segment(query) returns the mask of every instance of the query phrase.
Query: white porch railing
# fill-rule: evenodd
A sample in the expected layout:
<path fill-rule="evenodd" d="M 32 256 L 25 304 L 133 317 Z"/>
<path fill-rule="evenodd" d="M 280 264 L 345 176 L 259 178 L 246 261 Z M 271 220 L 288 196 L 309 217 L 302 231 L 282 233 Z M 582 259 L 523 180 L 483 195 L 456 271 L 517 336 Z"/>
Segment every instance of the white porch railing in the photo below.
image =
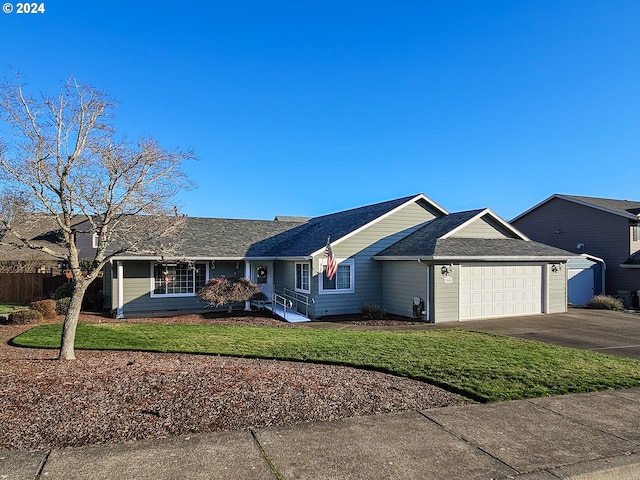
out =
<path fill-rule="evenodd" d="M 280 285 L 275 285 L 272 295 L 272 301 L 275 312 L 289 322 L 292 318 L 305 317 L 308 321 L 310 314 L 310 308 L 314 302 L 313 298 Z"/>

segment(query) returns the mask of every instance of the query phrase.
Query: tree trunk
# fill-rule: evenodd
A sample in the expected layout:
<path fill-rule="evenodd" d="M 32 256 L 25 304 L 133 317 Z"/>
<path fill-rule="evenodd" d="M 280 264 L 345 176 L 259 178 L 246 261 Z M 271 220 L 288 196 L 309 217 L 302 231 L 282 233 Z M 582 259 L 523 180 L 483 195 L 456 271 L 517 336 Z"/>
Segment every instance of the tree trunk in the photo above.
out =
<path fill-rule="evenodd" d="M 58 360 L 75 360 L 75 355 L 74 346 L 77 326 L 84 296 L 88 283 L 82 280 L 77 283 L 71 298 L 68 311 L 65 317 L 62 334 L 61 347 Z"/>

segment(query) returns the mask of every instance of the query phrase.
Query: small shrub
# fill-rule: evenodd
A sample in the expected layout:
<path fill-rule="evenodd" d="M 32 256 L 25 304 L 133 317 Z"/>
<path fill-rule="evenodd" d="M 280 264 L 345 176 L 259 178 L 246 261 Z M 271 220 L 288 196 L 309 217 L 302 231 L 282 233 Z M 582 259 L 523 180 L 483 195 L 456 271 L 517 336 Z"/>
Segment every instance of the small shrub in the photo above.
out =
<path fill-rule="evenodd" d="M 84 259 L 80 259 L 79 264 L 81 271 L 87 272 L 91 272 L 94 268 L 94 259 L 86 258 L 82 258 Z"/>
<path fill-rule="evenodd" d="M 35 301 L 30 303 L 30 308 L 39 312 L 42 314 L 43 318 L 48 319 L 54 318 L 56 315 L 56 302 L 50 299 L 48 300 Z"/>
<path fill-rule="evenodd" d="M 64 297 L 57 300 L 56 301 L 56 313 L 59 315 L 66 315 L 69 309 L 69 307 L 71 299 L 70 297 Z"/>
<path fill-rule="evenodd" d="M 361 308 L 362 319 L 377 320 L 386 318 L 387 312 L 381 307 L 377 305 L 366 305 Z"/>
<path fill-rule="evenodd" d="M 71 282 L 63 284 L 55 290 L 54 295 L 54 300 L 59 300 L 59 299 L 71 297 L 75 288 L 75 283 Z"/>
<path fill-rule="evenodd" d="M 259 287 L 254 283 L 244 278 L 222 278 L 212 278 L 198 293 L 198 297 L 206 301 L 211 305 L 218 306 L 226 304 L 241 302 L 258 299 L 262 293 Z"/>
<path fill-rule="evenodd" d="M 21 325 L 33 323 L 36 323 L 42 320 L 43 316 L 39 311 L 35 310 L 22 310 L 10 314 L 8 320 L 8 324 L 13 325 Z"/>
<path fill-rule="evenodd" d="M 599 295 L 593 298 L 587 305 L 588 308 L 608 310 L 621 311 L 625 310 L 622 302 L 618 299 L 611 296 Z"/>

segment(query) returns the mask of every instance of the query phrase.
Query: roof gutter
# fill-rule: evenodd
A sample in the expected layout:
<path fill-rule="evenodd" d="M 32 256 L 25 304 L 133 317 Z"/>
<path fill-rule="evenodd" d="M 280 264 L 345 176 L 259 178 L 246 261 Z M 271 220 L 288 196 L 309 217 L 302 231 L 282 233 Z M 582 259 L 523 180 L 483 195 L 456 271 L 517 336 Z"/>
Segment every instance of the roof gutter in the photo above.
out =
<path fill-rule="evenodd" d="M 263 261 L 286 260 L 310 260 L 314 257 L 308 256 L 286 257 L 275 257 L 271 256 L 267 257 L 233 257 L 211 256 L 204 257 L 194 256 L 165 256 L 165 257 L 154 255 L 133 255 L 131 256 L 120 255 L 109 258 L 110 263 L 117 261 L 178 261 L 182 260 L 199 261 Z"/>
<path fill-rule="evenodd" d="M 441 261 L 445 262 L 458 261 L 479 261 L 488 262 L 511 261 L 566 261 L 574 257 L 542 256 L 464 256 L 432 256 L 428 257 L 420 256 L 373 256 L 373 260 L 396 261 L 431 261 L 436 262 Z"/>

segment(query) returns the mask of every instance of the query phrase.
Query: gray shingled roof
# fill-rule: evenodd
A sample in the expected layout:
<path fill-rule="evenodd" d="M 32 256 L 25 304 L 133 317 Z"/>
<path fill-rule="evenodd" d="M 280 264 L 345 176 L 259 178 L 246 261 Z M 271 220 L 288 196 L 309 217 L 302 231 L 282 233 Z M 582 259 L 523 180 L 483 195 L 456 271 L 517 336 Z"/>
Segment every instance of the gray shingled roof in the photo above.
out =
<path fill-rule="evenodd" d="M 203 257 L 241 257 L 267 257 L 272 256 L 280 236 L 295 230 L 305 223 L 299 222 L 224 219 L 188 218 L 186 227 L 182 229 L 181 236 L 182 245 L 180 249 L 186 256 Z"/>
<path fill-rule="evenodd" d="M 559 195 L 562 197 L 593 205 L 602 208 L 623 214 L 640 215 L 640 202 L 636 201 L 622 200 L 572 195 Z"/>
<path fill-rule="evenodd" d="M 379 253 L 376 257 L 427 258 L 442 257 L 446 258 L 485 257 L 498 258 L 517 257 L 565 259 L 576 255 L 560 249 L 539 243 L 521 239 L 503 238 L 441 238 L 482 212 L 483 209 L 453 213 L 434 219 L 413 233 Z"/>
<path fill-rule="evenodd" d="M 365 225 L 409 201 L 418 195 L 415 195 L 308 219 L 304 216 L 297 221 L 287 216 L 285 221 L 279 220 L 246 220 L 211 218 L 196 218 L 186 217 L 180 226 L 179 245 L 176 249 L 176 255 L 197 258 L 210 258 L 305 257 L 325 247 L 328 235 L 335 241 Z M 139 248 L 140 254 L 154 251 L 154 245 L 171 243 L 177 239 L 167 238 L 160 238 Z"/>
<path fill-rule="evenodd" d="M 362 227 L 418 196 L 413 195 L 388 201 L 326 215 L 313 218 L 304 224 L 295 229 L 285 233 L 276 239 L 277 243 L 271 253 L 275 256 L 289 257 L 308 256 L 324 247 L 329 236 L 333 242 Z"/>
<path fill-rule="evenodd" d="M 256 257 L 269 257 L 277 244 L 278 240 L 283 233 L 295 231 L 305 222 L 254 220 L 189 217 L 179 219 L 179 224 L 176 235 L 159 237 L 154 239 L 145 240 L 137 246 L 136 253 L 143 256 L 160 253 L 159 245 L 165 245 L 165 255 L 194 258 L 233 258 Z M 114 242 L 110 247 L 112 252 L 120 248 L 125 242 Z M 167 248 L 170 244 L 175 246 Z"/>
<path fill-rule="evenodd" d="M 448 238 L 446 239 L 438 240 L 433 255 L 435 257 L 453 257 L 457 258 L 472 257 L 489 257 L 493 258 L 508 257 L 520 257 L 554 259 L 567 259 L 577 255 L 561 249 L 536 242 L 519 239 L 507 238 L 492 239 L 474 238 Z"/>
<path fill-rule="evenodd" d="M 435 218 L 413 233 L 382 251 L 376 256 L 399 256 L 403 257 L 426 256 L 432 256 L 435 251 L 436 244 L 439 238 L 468 221 L 484 210 L 481 209 L 454 213 Z"/>
<path fill-rule="evenodd" d="M 312 218 L 304 217 L 277 217 L 274 221 L 189 217 L 181 218 L 178 234 L 172 237 L 160 237 L 148 239 L 136 247 L 136 251 L 123 256 L 136 256 L 157 255 L 160 251 L 159 246 L 172 244 L 177 245 L 170 254 L 178 256 L 206 258 L 305 257 L 323 248 L 329 235 L 335 241 L 365 225 L 409 201 L 418 195 L 414 195 Z M 52 248 L 60 250 L 59 239 L 55 222 L 51 217 L 33 217 L 28 237 L 34 238 Z M 127 217 L 122 220 L 122 236 L 126 237 L 132 225 L 138 230 L 144 231 L 146 222 L 154 220 L 147 217 Z M 0 249 L 0 259 L 7 258 L 15 259 L 18 254 L 24 252 L 32 254 L 32 250 L 3 245 Z M 126 240 L 113 241 L 110 249 L 113 253 L 127 244 Z M 5 235 L 5 242 L 11 240 L 10 235 Z M 86 220 L 80 217 L 78 222 Z"/>
<path fill-rule="evenodd" d="M 33 244 L 48 248 L 60 255 L 64 255 L 66 251 L 62 244 L 62 236 L 55 218 L 49 215 L 35 214 L 31 214 L 22 219 L 15 221 L 16 229 L 19 229 L 21 235 L 25 236 Z M 0 260 L 22 261 L 27 260 L 58 261 L 57 258 L 51 256 L 39 250 L 31 249 L 27 247 L 23 246 L 22 242 L 10 232 L 0 230 Z"/>
<path fill-rule="evenodd" d="M 621 264 L 621 265 L 628 266 L 634 266 L 632 267 L 640 266 L 640 252 L 637 252 L 634 254 Z"/>

